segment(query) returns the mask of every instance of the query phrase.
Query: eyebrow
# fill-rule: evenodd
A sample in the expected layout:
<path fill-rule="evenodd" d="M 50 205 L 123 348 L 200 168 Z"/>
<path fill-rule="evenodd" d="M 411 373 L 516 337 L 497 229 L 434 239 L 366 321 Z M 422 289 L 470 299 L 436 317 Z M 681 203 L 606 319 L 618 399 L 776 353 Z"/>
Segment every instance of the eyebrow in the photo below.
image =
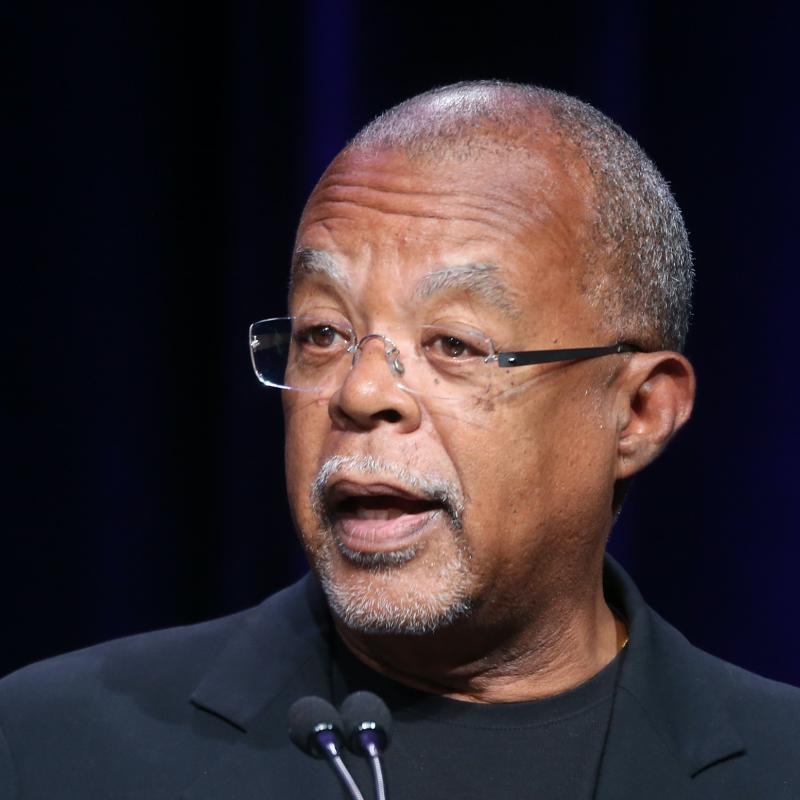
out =
<path fill-rule="evenodd" d="M 333 257 L 328 252 L 309 248 L 298 248 L 293 255 L 289 279 L 289 287 L 290 291 L 307 276 L 320 275 L 347 287 L 348 281 Z"/>
<path fill-rule="evenodd" d="M 476 263 L 449 267 L 429 273 L 419 280 L 414 289 L 414 295 L 421 300 L 446 291 L 460 290 L 477 295 L 484 301 L 498 309 L 506 316 L 513 318 L 518 317 L 521 311 L 512 298 L 511 290 L 498 274 L 499 270 L 496 265 Z"/>
<path fill-rule="evenodd" d="M 485 263 L 470 263 L 440 269 L 425 275 L 416 284 L 413 291 L 414 298 L 424 299 L 449 291 L 462 291 L 477 295 L 485 302 L 496 308 L 509 318 L 517 318 L 522 312 L 513 300 L 510 288 L 498 275 L 499 270 L 497 266 Z M 346 288 L 349 282 L 331 254 L 325 251 L 308 248 L 298 248 L 294 254 L 290 271 L 289 286 L 290 292 L 306 277 L 314 275 L 324 276 Z"/>

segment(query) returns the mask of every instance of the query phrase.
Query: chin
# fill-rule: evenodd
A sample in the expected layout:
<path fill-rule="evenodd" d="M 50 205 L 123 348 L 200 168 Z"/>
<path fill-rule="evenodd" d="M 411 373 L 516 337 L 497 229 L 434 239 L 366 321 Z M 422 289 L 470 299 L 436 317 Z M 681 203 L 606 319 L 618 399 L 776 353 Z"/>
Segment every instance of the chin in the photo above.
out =
<path fill-rule="evenodd" d="M 350 630 L 363 634 L 425 635 L 439 631 L 468 616 L 474 607 L 474 580 L 470 570 L 470 556 L 464 547 L 447 548 L 450 552 L 438 554 L 427 552 L 427 548 L 412 547 L 397 551 L 383 552 L 349 551 L 340 545 L 328 546 L 309 554 L 333 614 Z"/>

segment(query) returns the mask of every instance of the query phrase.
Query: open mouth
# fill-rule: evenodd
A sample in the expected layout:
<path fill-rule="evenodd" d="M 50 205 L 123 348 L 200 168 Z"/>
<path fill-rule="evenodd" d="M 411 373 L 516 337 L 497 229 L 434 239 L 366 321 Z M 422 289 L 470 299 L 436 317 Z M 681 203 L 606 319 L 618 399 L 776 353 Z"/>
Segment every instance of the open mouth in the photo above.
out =
<path fill-rule="evenodd" d="M 384 520 L 394 519 L 404 515 L 414 515 L 426 512 L 442 506 L 432 501 L 410 499 L 379 495 L 363 497 L 353 496 L 341 501 L 334 510 L 335 515 L 341 518 Z"/>
<path fill-rule="evenodd" d="M 329 515 L 335 534 L 348 549 L 367 552 L 386 552 L 409 547 L 430 523 L 444 508 L 443 501 L 415 495 L 405 490 L 384 484 L 359 484 L 344 480 L 338 482 L 331 487 L 326 498 Z"/>

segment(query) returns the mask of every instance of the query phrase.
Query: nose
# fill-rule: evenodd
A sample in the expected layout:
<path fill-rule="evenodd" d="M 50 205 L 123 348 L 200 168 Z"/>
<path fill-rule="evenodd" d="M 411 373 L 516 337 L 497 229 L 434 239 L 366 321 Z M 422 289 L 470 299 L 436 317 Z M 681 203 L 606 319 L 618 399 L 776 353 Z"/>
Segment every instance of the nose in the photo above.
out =
<path fill-rule="evenodd" d="M 393 425 L 398 432 L 411 432 L 420 425 L 421 411 L 416 397 L 401 388 L 398 381 L 405 371 L 399 352 L 390 340 L 379 334 L 369 334 L 359 341 L 354 350 L 352 366 L 339 389 L 329 399 L 329 416 L 339 427 L 349 430 L 368 431 L 383 425 Z"/>

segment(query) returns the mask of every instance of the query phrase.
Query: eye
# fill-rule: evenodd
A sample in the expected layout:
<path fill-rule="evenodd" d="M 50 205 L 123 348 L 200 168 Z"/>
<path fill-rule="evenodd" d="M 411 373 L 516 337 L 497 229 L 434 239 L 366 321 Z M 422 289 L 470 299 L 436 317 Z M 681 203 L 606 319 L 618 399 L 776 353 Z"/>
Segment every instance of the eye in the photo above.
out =
<path fill-rule="evenodd" d="M 299 324 L 294 333 L 294 338 L 296 342 L 305 348 L 309 347 L 321 350 L 338 350 L 346 348 L 349 342 L 348 334 L 329 322 L 316 322 L 306 320 Z"/>
<path fill-rule="evenodd" d="M 317 346 L 322 347 L 329 347 L 334 344 L 337 334 L 333 327 L 326 325 L 312 327 L 308 333 L 308 340 Z"/>
<path fill-rule="evenodd" d="M 466 328 L 454 330 L 451 324 L 443 329 L 437 326 L 431 326 L 424 329 L 423 334 L 423 346 L 429 358 L 451 362 L 462 362 L 474 359 L 485 359 L 490 353 L 486 338 L 480 334 Z"/>
<path fill-rule="evenodd" d="M 459 358 L 470 353 L 470 349 L 467 343 L 460 339 L 454 336 L 440 336 L 435 344 L 440 350 L 442 354 L 450 358 Z"/>

